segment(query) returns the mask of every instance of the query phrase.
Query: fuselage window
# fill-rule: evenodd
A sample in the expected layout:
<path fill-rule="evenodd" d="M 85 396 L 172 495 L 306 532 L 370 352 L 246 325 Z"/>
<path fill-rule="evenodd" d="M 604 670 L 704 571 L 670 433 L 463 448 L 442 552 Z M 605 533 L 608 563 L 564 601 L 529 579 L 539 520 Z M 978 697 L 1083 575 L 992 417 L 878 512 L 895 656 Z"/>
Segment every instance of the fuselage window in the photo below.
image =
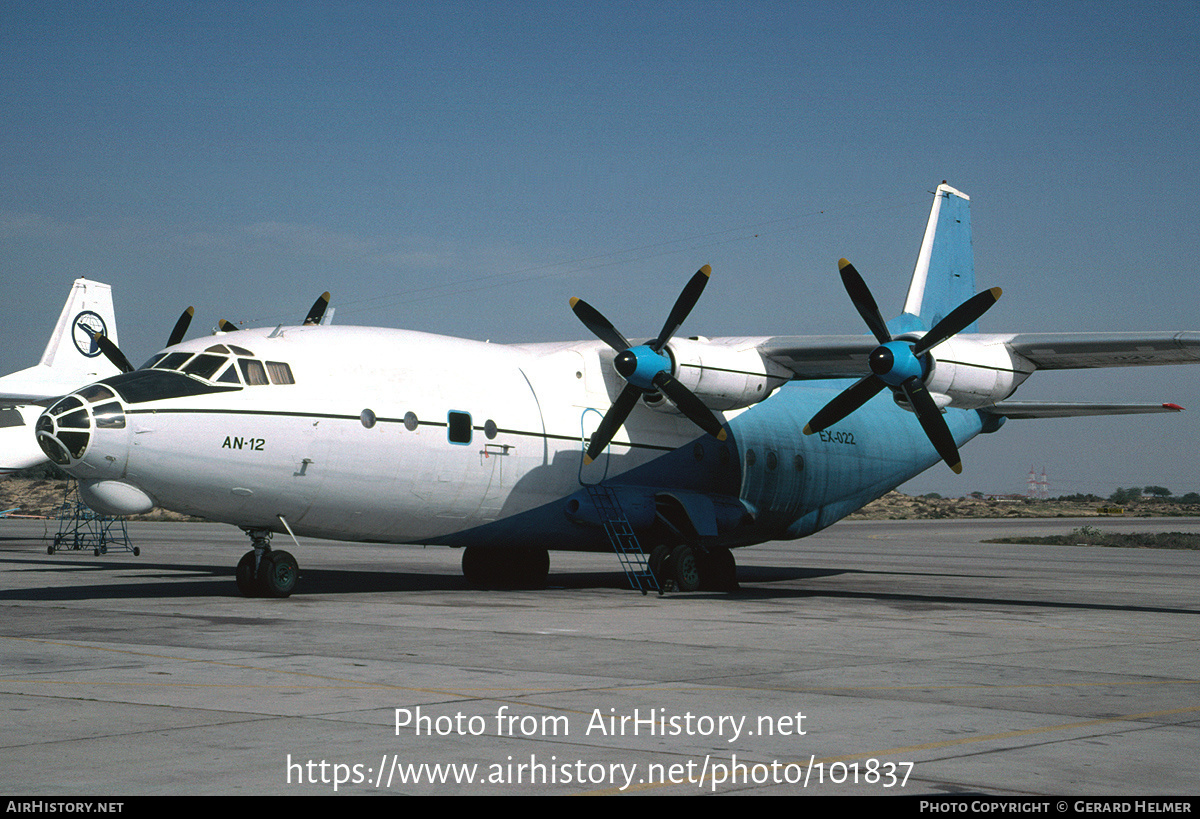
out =
<path fill-rule="evenodd" d="M 266 372 L 261 362 L 253 359 L 238 359 L 244 381 L 248 386 L 265 385 L 269 383 L 267 379 Z"/>
<path fill-rule="evenodd" d="M 470 444 L 472 437 L 472 428 L 471 417 L 469 413 L 458 411 L 449 411 L 448 416 L 448 438 L 451 443 L 462 445 Z"/>
<path fill-rule="evenodd" d="M 267 361 L 266 366 L 272 384 L 281 385 L 289 385 L 295 383 L 290 367 L 287 363 Z"/>
<path fill-rule="evenodd" d="M 235 345 L 230 344 L 228 347 L 234 353 L 240 356 L 254 357 L 254 353 L 245 348 Z"/>

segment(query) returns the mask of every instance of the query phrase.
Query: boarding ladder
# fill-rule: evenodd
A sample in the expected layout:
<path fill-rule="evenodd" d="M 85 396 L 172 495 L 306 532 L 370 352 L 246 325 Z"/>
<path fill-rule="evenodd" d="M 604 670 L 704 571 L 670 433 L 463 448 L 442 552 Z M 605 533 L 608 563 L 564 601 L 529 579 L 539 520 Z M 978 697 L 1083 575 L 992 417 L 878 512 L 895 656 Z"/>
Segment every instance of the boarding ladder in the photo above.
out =
<path fill-rule="evenodd" d="M 650 590 L 662 593 L 657 582 L 648 566 L 646 556 L 634 532 L 621 507 L 615 492 L 611 488 L 601 484 L 586 485 L 589 495 L 599 515 L 609 539 L 633 589 L 641 591 L 644 596 Z"/>

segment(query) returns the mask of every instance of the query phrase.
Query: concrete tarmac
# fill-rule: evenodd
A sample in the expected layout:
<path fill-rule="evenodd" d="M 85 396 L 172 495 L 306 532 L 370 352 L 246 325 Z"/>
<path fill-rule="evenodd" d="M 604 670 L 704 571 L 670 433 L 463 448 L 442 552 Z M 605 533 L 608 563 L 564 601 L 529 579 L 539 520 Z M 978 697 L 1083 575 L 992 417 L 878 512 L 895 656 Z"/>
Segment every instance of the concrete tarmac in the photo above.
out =
<path fill-rule="evenodd" d="M 740 591 L 643 596 L 628 589 L 614 556 L 552 553 L 551 587 L 543 591 L 478 592 L 460 578 L 458 551 L 303 540 L 300 549 L 278 536 L 274 546 L 295 552 L 303 574 L 297 595 L 283 601 L 239 597 L 232 575 L 249 539 L 233 527 L 204 524 L 129 524 L 140 553 L 46 552 L 43 522 L 0 520 L 0 792 L 12 795 L 265 794 L 692 794 L 1182 796 L 1197 794 L 1200 724 L 1200 552 L 984 544 L 988 536 L 1068 532 L 1086 524 L 1126 531 L 1200 531 L 1200 519 L 843 522 L 812 538 L 738 550 Z"/>

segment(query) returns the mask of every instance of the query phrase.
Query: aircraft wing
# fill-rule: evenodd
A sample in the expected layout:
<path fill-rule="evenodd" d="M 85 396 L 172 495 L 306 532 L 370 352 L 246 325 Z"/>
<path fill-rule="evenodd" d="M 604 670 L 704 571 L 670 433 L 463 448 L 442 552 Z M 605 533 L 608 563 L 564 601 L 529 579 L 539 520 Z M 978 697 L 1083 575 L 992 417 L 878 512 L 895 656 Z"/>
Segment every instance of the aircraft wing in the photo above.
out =
<path fill-rule="evenodd" d="M 878 342 L 870 336 L 859 335 L 833 336 L 783 336 L 768 338 L 757 345 L 760 354 L 790 371 L 800 380 L 846 378 L 860 378 L 868 371 L 868 355 L 878 346 Z"/>
<path fill-rule="evenodd" d="M 1125 333 L 1024 333 L 1008 335 L 989 334 L 984 335 L 962 334 L 962 338 L 1003 345 L 1041 370 L 1187 364 L 1200 363 L 1200 331 Z M 800 380 L 843 378 L 859 378 L 868 372 L 867 356 L 878 344 L 871 336 L 780 336 L 759 340 L 757 347 L 761 355 L 790 371 Z"/>
<path fill-rule="evenodd" d="M 1133 366 L 1185 364 L 1200 362 L 1200 331 L 1133 333 L 1028 333 L 1016 334 L 1004 341 L 1009 348 L 1031 362 L 1039 369 L 1068 369 Z"/>

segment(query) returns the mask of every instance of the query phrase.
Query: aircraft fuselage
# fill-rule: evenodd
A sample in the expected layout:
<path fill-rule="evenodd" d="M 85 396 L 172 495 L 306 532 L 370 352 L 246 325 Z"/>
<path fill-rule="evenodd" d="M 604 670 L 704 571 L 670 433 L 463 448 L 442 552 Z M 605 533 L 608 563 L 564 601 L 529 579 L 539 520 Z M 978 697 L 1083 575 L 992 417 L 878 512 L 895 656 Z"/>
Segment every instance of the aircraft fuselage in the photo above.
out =
<path fill-rule="evenodd" d="M 81 390 L 73 405 L 48 412 L 69 433 L 71 417 L 89 426 L 86 443 L 64 441 L 71 470 L 83 483 L 90 504 L 126 514 L 158 506 L 246 527 L 281 530 L 281 516 L 296 534 L 345 540 L 500 546 L 534 543 L 553 549 L 607 549 L 607 540 L 581 500 L 581 486 L 602 481 L 616 487 L 633 520 L 652 516 L 656 498 L 670 493 L 701 522 L 698 528 L 728 546 L 802 536 L 828 525 L 938 461 L 937 456 L 907 412 L 885 397 L 821 435 L 801 435 L 805 423 L 845 382 L 790 383 L 751 408 L 724 414 L 730 439 L 719 442 L 670 409 L 635 408 L 621 433 L 595 463 L 583 465 L 583 443 L 621 386 L 611 367 L 612 352 L 597 342 L 549 345 L 500 345 L 406 331 L 348 327 L 293 327 L 222 334 L 177 345 L 169 353 L 199 353 L 223 359 L 206 363 L 206 377 L 148 368 L 108 379 L 98 399 Z M 946 414 L 960 444 L 981 430 L 978 413 L 952 410 Z M 248 361 L 262 362 L 270 376 L 255 384 Z M 240 365 L 238 374 L 223 381 L 220 373 Z M 275 384 L 282 363 L 289 374 Z"/>

